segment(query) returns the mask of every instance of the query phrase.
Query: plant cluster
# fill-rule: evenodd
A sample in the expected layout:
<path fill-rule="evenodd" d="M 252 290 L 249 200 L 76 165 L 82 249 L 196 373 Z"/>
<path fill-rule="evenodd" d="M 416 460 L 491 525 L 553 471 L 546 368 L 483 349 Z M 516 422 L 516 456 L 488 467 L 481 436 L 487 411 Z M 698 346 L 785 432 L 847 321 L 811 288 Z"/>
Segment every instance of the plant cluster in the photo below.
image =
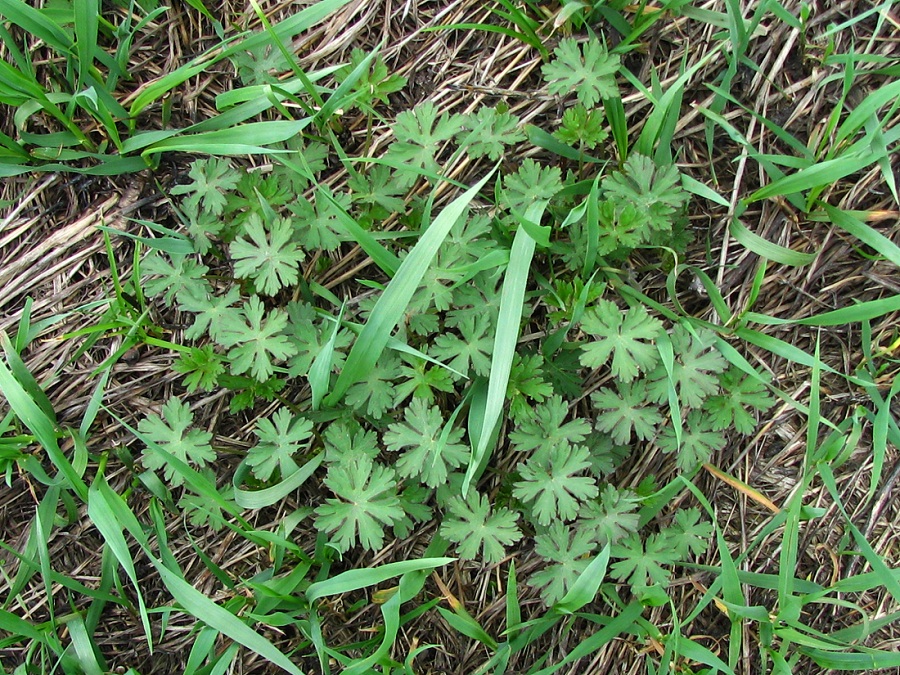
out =
<path fill-rule="evenodd" d="M 689 475 L 725 443 L 724 430 L 753 431 L 753 413 L 771 404 L 762 384 L 745 376 L 716 350 L 714 333 L 685 322 L 668 327 L 643 304 L 624 305 L 611 284 L 629 253 L 638 247 L 682 249 L 686 198 L 677 169 L 634 153 L 620 167 L 592 177 L 530 159 L 497 180 L 492 209 L 463 208 L 410 297 L 387 348 L 330 404 L 332 421 L 316 422 L 322 392 L 333 392 L 362 326 L 381 321 L 382 308 L 371 295 L 350 308 L 314 281 L 331 263 L 327 253 L 365 237 L 377 258 L 402 264 L 427 232 L 429 204 L 408 196 L 419 180 L 439 181 L 441 158 L 453 153 L 495 160 L 526 136 L 519 119 L 501 107 L 485 107 L 470 115 L 441 114 L 430 101 L 398 115 L 385 161 L 353 172 L 344 186 L 327 188 L 320 180 L 324 147 L 311 140 L 299 150 L 299 160 L 252 172 L 220 159 L 194 161 L 187 182 L 174 188 L 193 251 L 187 254 L 155 251 L 143 261 L 146 292 L 180 311 L 187 341 L 175 365 L 188 392 L 230 388 L 232 412 L 251 408 L 259 398 L 282 403 L 275 413 L 256 422 L 257 442 L 243 460 L 260 486 L 289 480 L 305 463 L 323 456 L 324 485 L 333 495 L 315 508 L 313 518 L 339 553 L 357 545 L 373 550 L 442 512 L 440 534 L 455 545 L 458 556 L 491 564 L 502 560 L 512 545 L 529 535 L 548 566 L 531 579 L 549 606 L 561 599 L 600 548 L 611 545 L 614 576 L 638 589 L 665 583 L 672 565 L 705 548 L 712 530 L 696 510 L 679 511 L 657 534 L 639 535 L 639 512 L 655 490 L 646 482 L 637 490 L 617 489 L 607 478 L 620 462 L 654 446 L 675 455 L 678 468 Z M 505 446 L 513 459 L 512 469 L 491 495 L 465 483 L 476 442 L 461 422 L 476 389 L 493 376 L 511 242 L 526 227 L 544 242 L 520 320 L 548 337 L 514 350 L 505 389 L 509 407 Z M 594 118 L 599 111 L 586 107 L 615 94 L 614 58 L 595 58 L 601 43 L 593 41 L 582 50 L 565 40 L 544 73 L 560 91 L 576 85 L 581 102 L 574 115 Z M 207 433 L 189 429 L 189 411 L 175 399 L 140 425 L 148 439 L 199 469 L 215 458 Z M 590 407 L 578 403 L 586 379 L 600 376 L 606 384 L 590 395 Z M 597 144 L 586 138 L 570 139 L 566 119 L 557 137 L 583 149 Z M 403 237 L 387 237 L 381 225 L 399 214 Z M 548 216 L 539 223 L 529 221 L 537 203 Z M 147 469 L 161 469 L 156 455 L 144 455 Z M 397 269 L 385 262 L 386 276 Z"/>
<path fill-rule="evenodd" d="M 0 330 L 0 389 L 9 407 L 0 420 L 0 463 L 9 487 L 22 475 L 38 505 L 22 548 L 0 543 L 18 569 L 5 577 L 0 646 L 24 655 L 15 672 L 110 673 L 99 639 L 110 605 L 139 620 L 151 649 L 179 612 L 198 618 L 184 673 L 226 673 L 248 649 L 285 672 L 302 675 L 295 660 L 316 654 L 319 673 L 414 672 L 415 657 L 436 645 L 416 645 L 402 657 L 394 652 L 401 628 L 433 609 L 458 633 L 481 643 L 489 654 L 477 673 L 508 673 L 515 654 L 529 651 L 555 627 L 597 626 L 550 666 L 551 652 L 538 656 L 528 673 L 548 674 L 589 655 L 624 633 L 648 640 L 649 672 L 734 673 L 756 645 L 762 671 L 789 673 L 805 658 L 833 669 L 897 668 L 897 653 L 863 645 L 895 617 L 853 597 L 896 590 L 896 576 L 846 514 L 834 472 L 852 456 L 871 423 L 872 471 L 866 501 L 875 505 L 890 445 L 900 445 L 891 407 L 900 387 L 892 345 L 873 354 L 871 320 L 900 308 L 896 298 L 883 297 L 796 320 L 751 312 L 767 280 L 767 261 L 802 267 L 818 256 L 764 240 L 739 221 L 751 202 L 772 197 L 862 243 L 885 261 L 900 264 L 900 249 L 874 227 L 824 202 L 832 183 L 875 164 L 897 200 L 890 158 L 899 88 L 895 80 L 846 108 L 858 74 L 895 77 L 868 54 L 832 53 L 836 34 L 889 23 L 881 5 L 828 30 L 817 70 L 846 69 L 820 78 L 821 86 L 843 79 L 843 88 L 822 132 L 807 141 L 748 109 L 792 155 L 762 154 L 724 109 L 744 105 L 732 91 L 752 41 L 787 27 L 804 37 L 816 24 L 804 2 L 797 19 L 780 3 L 710 6 L 565 2 L 561 7 L 497 0 L 487 14 L 513 25 L 441 24 L 440 30 L 486 30 L 520 40 L 541 54 L 543 83 L 564 109 L 553 129 L 527 125 L 502 102 L 457 115 L 427 101 L 384 120 L 385 106 L 406 84 L 376 52 L 352 51 L 348 62 L 306 72 L 292 52 L 292 39 L 345 5 L 348 0 L 319 0 L 276 24 L 252 1 L 261 32 L 226 36 L 201 0 L 186 3 L 214 26 L 223 43 L 151 81 L 132 82 L 131 49 L 167 10 L 154 0 L 38 2 L 5 0 L 0 7 L 0 104 L 14 111 L 0 136 L 0 176 L 40 170 L 121 173 L 152 167 L 161 152 L 179 151 L 201 156 L 169 192 L 178 227 L 139 220 L 131 277 L 122 279 L 107 227 L 103 229 L 113 284 L 100 321 L 64 337 L 82 339 L 75 360 L 111 333 L 121 339 L 102 363 L 78 429 L 63 425 L 22 355 L 41 332 L 66 314 L 33 323 L 28 300 L 12 339 Z M 696 269 L 716 319 L 685 316 L 676 288 L 686 244 L 689 192 L 703 196 L 735 214 L 728 234 L 762 259 L 742 309 L 733 314 L 712 280 Z M 679 171 L 672 156 L 686 88 L 697 74 L 709 77 L 718 56 L 722 62 L 705 115 L 711 151 L 715 128 L 743 147 L 769 181 L 737 204 Z M 778 504 L 715 467 L 718 450 L 755 429 L 757 414 L 772 406 L 771 388 L 805 420 L 807 440 L 794 491 Z M 94 429 L 116 361 L 139 344 L 173 351 L 183 390 L 131 422 L 105 410 L 140 441 L 136 457 L 125 443 L 112 452 Z M 792 322 L 819 327 L 860 323 L 864 358 L 848 382 L 865 391 L 851 416 L 836 424 L 821 416 L 822 374 L 839 374 L 814 355 L 751 327 Z M 646 85 L 621 62 L 654 23 L 673 17 L 719 27 L 707 53 L 663 85 L 653 67 Z M 505 628 L 488 631 L 452 596 L 420 598 L 429 573 L 458 559 L 505 569 Z M 853 559 L 847 574 L 824 585 L 800 573 L 802 531 L 826 512 L 804 502 L 815 480 L 845 515 L 834 559 Z M 702 467 L 775 515 L 735 552 L 711 505 L 690 478 Z M 244 86 L 217 95 L 218 114 L 182 129 L 172 126 L 172 95 L 183 83 L 228 58 Z M 98 578 L 85 583 L 54 568 L 53 535 L 86 516 L 103 541 Z M 742 341 L 810 370 L 809 406 L 772 387 L 731 342 Z M 253 576 L 216 563 L 175 520 L 213 533 L 234 534 L 269 556 Z M 377 608 L 384 621 L 353 644 L 330 645 L 324 626 L 340 595 L 352 611 Z M 421 557 L 334 572 L 339 556 L 420 534 Z M 245 422 L 241 448 L 225 447 L 204 406 L 224 392 L 231 414 Z M 192 584 L 171 540 L 184 534 L 218 587 L 214 600 Z M 674 569 L 703 572 L 703 595 L 688 609 L 666 590 Z M 313 483 L 316 500 L 261 526 L 246 511 L 269 507 Z M 522 614 L 517 554 L 528 548 L 544 562 L 524 581 L 547 607 Z M 708 649 L 691 625 L 708 608 L 730 625 L 730 636 Z M 366 117 L 365 139 L 351 157 L 341 143 L 348 110 Z M 825 634 L 812 626 L 815 605 L 862 618 Z M 638 91 L 647 114 L 637 126 L 627 116 L 618 89 L 624 78 Z M 149 607 L 142 569 L 151 569 L 174 600 Z M 668 301 L 642 289 L 647 271 L 667 278 Z M 778 594 L 771 606 L 748 606 L 750 586 Z M 619 34 L 613 51 L 591 31 L 602 20 Z M 369 157 L 375 134 L 388 129 L 393 141 L 381 156 Z M 660 462 L 668 454 L 667 482 L 633 469 Z M 482 176 L 471 188 L 448 178 L 461 165 Z M 748 570 L 751 552 L 778 562 L 774 572 Z M 290 656 L 254 626 L 292 637 Z M 106 482 L 120 461 L 134 474 L 131 484 Z M 318 531 L 314 552 L 295 541 L 299 527 Z M 669 603 L 657 627 L 643 609 Z M 552 50 L 543 44 L 551 27 L 563 36 Z M 252 169 L 229 156 L 262 155 Z M 777 552 L 761 551 L 781 530 Z M 863 212 L 875 222 L 890 211 Z"/>

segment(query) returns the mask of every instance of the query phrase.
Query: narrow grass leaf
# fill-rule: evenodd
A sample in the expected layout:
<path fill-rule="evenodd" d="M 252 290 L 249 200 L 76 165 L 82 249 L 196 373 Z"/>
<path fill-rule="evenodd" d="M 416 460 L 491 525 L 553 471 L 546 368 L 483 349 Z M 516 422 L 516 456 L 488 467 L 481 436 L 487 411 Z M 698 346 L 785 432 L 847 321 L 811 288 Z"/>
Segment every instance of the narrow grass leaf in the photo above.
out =
<path fill-rule="evenodd" d="M 405 258 L 373 309 L 368 320 L 352 348 L 332 391 L 324 402 L 328 406 L 334 406 L 352 385 L 365 378 L 375 365 L 385 348 L 392 333 L 402 318 L 411 299 L 436 255 L 439 248 L 453 226 L 493 173 L 493 170 L 471 188 L 447 205 L 424 232 L 417 243 Z"/>
<path fill-rule="evenodd" d="M 156 569 L 168 590 L 185 611 L 210 627 L 229 637 L 236 642 L 292 675 L 305 675 L 302 671 L 284 654 L 267 639 L 248 626 L 239 618 L 207 597 L 182 578 L 173 573 L 147 551 L 151 563 Z"/>
<path fill-rule="evenodd" d="M 88 517 L 101 534 L 118 562 L 125 571 L 135 590 L 142 625 L 148 645 L 152 652 L 152 636 L 150 623 L 133 559 L 122 531 L 123 524 L 133 521 L 133 527 L 137 522 L 133 514 L 128 508 L 123 499 L 108 486 L 104 477 L 99 476 L 90 489 L 88 503 Z M 143 547 L 148 545 L 146 540 L 139 541 Z M 139 532 L 143 532 L 138 524 L 134 529 Z"/>
<path fill-rule="evenodd" d="M 442 607 L 437 607 L 438 611 L 447 623 L 455 630 L 465 636 L 478 641 L 493 651 L 497 649 L 497 643 L 471 615 L 462 607 L 458 605 L 453 612 Z"/>
<path fill-rule="evenodd" d="M 331 335 L 320 352 L 316 356 L 308 372 L 308 379 L 312 393 L 312 410 L 318 410 L 329 386 L 333 363 L 334 347 L 340 328 L 345 306 L 342 304 L 339 314 L 332 328 Z"/>
<path fill-rule="evenodd" d="M 524 228 L 518 228 L 514 237 L 510 254 L 510 260 L 504 279 L 500 300 L 500 307 L 493 346 L 491 367 L 483 415 L 483 423 L 467 469 L 461 492 L 466 493 L 476 472 L 487 456 L 489 442 L 503 412 L 511 368 L 519 335 L 525 291 L 536 243 Z M 541 222 L 540 214 L 546 206 L 546 202 L 539 202 L 531 205 L 525 215 L 534 222 Z"/>
<path fill-rule="evenodd" d="M 876 404 L 877 408 L 872 427 L 872 456 L 873 462 L 870 480 L 870 485 L 866 495 L 866 502 L 872 499 L 880 483 L 887 452 L 887 441 L 889 430 L 889 423 L 893 420 L 892 401 L 900 390 L 900 377 L 894 377 L 892 384 L 884 399 Z"/>
<path fill-rule="evenodd" d="M 69 34 L 61 27 L 36 8 L 20 0 L 5 0 L 0 7 L 0 14 L 21 28 L 26 32 L 39 38 L 63 56 L 73 54 L 74 43 Z"/>
<path fill-rule="evenodd" d="M 87 631 L 82 616 L 76 615 L 67 621 L 66 625 L 80 666 L 85 675 L 103 675 L 108 672 L 106 667 L 101 664 L 96 646 Z"/>
<path fill-rule="evenodd" d="M 4 631 L 17 638 L 16 642 L 28 639 L 32 640 L 40 644 L 45 642 L 45 634 L 36 628 L 33 624 L 10 612 L 4 609 L 0 609 L 0 630 Z"/>
<path fill-rule="evenodd" d="M 216 47 L 217 51 L 208 52 L 151 83 L 136 96 L 131 106 L 130 112 L 132 119 L 147 107 L 186 81 L 202 72 L 209 67 L 240 52 L 256 52 L 264 49 L 271 39 L 270 35 L 264 32 L 259 32 L 243 39 L 230 40 L 223 48 Z M 289 40 L 299 33 L 315 25 L 349 2 L 349 0 L 321 0 L 290 16 L 286 19 L 273 26 L 273 31 L 279 40 Z"/>
<path fill-rule="evenodd" d="M 603 104 L 605 115 L 610 126 L 618 153 L 618 158 L 620 165 L 624 163 L 628 156 L 628 129 L 627 118 L 621 98 L 617 96 L 609 99 L 603 99 Z"/>
<path fill-rule="evenodd" d="M 526 125 L 525 130 L 528 140 L 534 145 L 554 153 L 559 156 L 575 161 L 589 163 L 599 163 L 604 161 L 576 149 L 556 139 L 553 135 L 534 125 Z"/>
<path fill-rule="evenodd" d="M 88 487 L 59 447 L 54 423 L 27 392 L 2 361 L 0 361 L 0 390 L 19 419 L 30 430 L 41 445 L 47 452 L 51 460 L 61 474 L 82 501 L 87 501 Z"/>
<path fill-rule="evenodd" d="M 667 399 L 669 404 L 673 430 L 675 435 L 677 449 L 681 448 L 683 429 L 683 423 L 680 400 L 675 384 L 674 375 L 675 362 L 673 345 L 667 333 L 663 333 L 656 339 L 656 345 L 660 360 L 666 372 L 667 386 Z"/>
<path fill-rule="evenodd" d="M 817 254 L 798 252 L 771 242 L 750 231 L 738 218 L 733 218 L 729 230 L 731 235 L 746 248 L 760 256 L 788 266 L 803 266 L 812 262 Z"/>
<path fill-rule="evenodd" d="M 320 582 L 313 583 L 306 591 L 306 597 L 311 602 L 326 596 L 336 595 L 377 585 L 385 580 L 412 572 L 424 570 L 429 570 L 452 563 L 456 558 L 442 557 L 402 561 L 365 569 L 352 569 Z"/>
<path fill-rule="evenodd" d="M 124 428 L 136 438 L 142 442 L 149 451 L 159 455 L 165 463 L 184 478 L 184 482 L 202 498 L 208 501 L 227 513 L 237 518 L 244 527 L 250 528 L 249 524 L 241 517 L 241 511 L 234 503 L 224 499 L 216 487 L 215 483 L 176 456 L 170 453 L 104 406 L 103 409 Z"/>
<path fill-rule="evenodd" d="M 317 193 L 317 197 L 323 197 L 329 202 L 333 212 L 337 214 L 337 224 L 344 228 L 350 239 L 358 244 L 363 250 L 390 279 L 394 276 L 401 263 L 400 259 L 393 253 L 386 248 L 368 231 L 358 224 L 328 192 L 322 191 Z"/>
<path fill-rule="evenodd" d="M 18 351 L 14 348 L 5 331 L 0 331 L 0 342 L 11 370 L 14 376 L 34 402 L 39 406 L 41 410 L 53 426 L 57 426 L 57 419 L 55 411 L 51 402 L 20 356 Z"/>
<path fill-rule="evenodd" d="M 682 187 L 693 194 L 706 199 L 726 208 L 730 208 L 730 202 L 724 197 L 708 186 L 693 178 L 687 175 L 682 175 Z"/>
<path fill-rule="evenodd" d="M 675 640 L 675 652 L 691 661 L 709 666 L 726 675 L 734 675 L 734 671 L 723 661 L 710 650 L 697 642 L 677 632 L 670 637 Z"/>
<path fill-rule="evenodd" d="M 565 657 L 555 664 L 537 671 L 528 671 L 533 675 L 551 675 L 564 666 L 577 660 L 585 657 L 613 641 L 618 635 L 629 630 L 641 616 L 644 607 L 638 602 L 632 602 L 623 609 L 621 613 L 611 619 L 599 630 L 588 637 L 581 640 L 578 645 L 568 651 Z"/>
<path fill-rule="evenodd" d="M 717 56 L 725 43 L 721 41 L 716 47 L 710 50 L 701 58 L 689 67 L 684 69 L 677 78 L 654 104 L 652 111 L 643 124 L 641 133 L 633 150 L 648 157 L 653 155 L 653 149 L 657 144 L 670 148 L 670 135 L 678 118 L 680 111 L 684 88 L 695 74 Z M 667 134 L 662 133 L 667 129 L 669 130 Z"/>
<path fill-rule="evenodd" d="M 283 142 L 295 137 L 311 123 L 310 118 L 297 121 L 289 121 L 281 120 L 249 123 L 231 128 L 164 139 L 144 149 L 141 154 L 145 158 L 157 153 L 178 151 L 201 154 L 229 156 L 286 152 L 290 151 L 263 147 L 273 144 Z M 248 144 L 246 140 L 251 140 L 253 144 Z"/>
<path fill-rule="evenodd" d="M 102 372 L 95 388 L 89 400 L 83 417 L 79 427 L 79 435 L 83 438 L 87 440 L 90 428 L 95 420 L 101 406 L 106 387 L 111 373 L 111 369 L 107 369 Z"/>
<path fill-rule="evenodd" d="M 74 17 L 76 41 L 75 45 L 77 51 L 78 61 L 79 83 L 82 84 L 88 81 L 95 54 L 97 50 L 97 43 L 100 9 L 98 0 L 80 0 L 74 4 Z"/>
<path fill-rule="evenodd" d="M 781 178 L 758 190 L 747 198 L 748 203 L 779 196 L 791 195 L 833 184 L 844 178 L 860 171 L 874 162 L 878 159 L 878 154 L 868 151 L 824 161 Z"/>
<path fill-rule="evenodd" d="M 896 107 L 900 93 L 900 79 L 876 88 L 851 110 L 838 130 L 833 142 L 834 147 L 838 147 L 846 140 L 857 133 L 882 107 L 889 103 Z"/>
<path fill-rule="evenodd" d="M 596 267 L 598 248 L 600 237 L 599 200 L 600 188 L 600 180 L 603 173 L 598 173 L 585 200 L 585 226 L 587 238 L 587 245 L 584 256 L 584 263 L 582 269 L 582 275 L 586 277 Z M 587 291 L 587 284 L 583 290 Z"/>
<path fill-rule="evenodd" d="M 518 590 L 515 566 L 515 561 L 511 559 L 510 563 L 506 587 L 506 629 L 505 633 L 509 640 L 515 639 L 519 632 L 519 626 L 521 623 L 521 608 L 518 597 Z"/>
<path fill-rule="evenodd" d="M 892 651 L 867 650 L 856 653 L 836 653 L 808 647 L 800 647 L 799 651 L 806 655 L 819 666 L 827 670 L 848 671 L 871 671 L 900 668 L 900 653 Z"/>
<path fill-rule="evenodd" d="M 744 313 L 745 320 L 766 325 L 802 325 L 822 327 L 836 326 L 868 321 L 900 310 L 900 294 L 889 297 L 860 303 L 853 306 L 831 311 L 801 319 L 783 319 L 753 312 Z"/>
<path fill-rule="evenodd" d="M 833 207 L 825 203 L 820 204 L 832 223 L 858 239 L 895 265 L 900 267 L 900 247 L 888 238 L 873 228 L 867 225 L 844 210 Z"/>
<path fill-rule="evenodd" d="M 539 38 L 536 39 L 524 33 L 503 26 L 481 23 L 467 23 L 465 22 L 425 28 L 422 32 L 429 32 L 439 30 L 461 30 L 466 31 L 479 30 L 496 33 L 517 39 L 535 48 L 542 54 L 542 58 L 546 58 L 547 52 Z"/>

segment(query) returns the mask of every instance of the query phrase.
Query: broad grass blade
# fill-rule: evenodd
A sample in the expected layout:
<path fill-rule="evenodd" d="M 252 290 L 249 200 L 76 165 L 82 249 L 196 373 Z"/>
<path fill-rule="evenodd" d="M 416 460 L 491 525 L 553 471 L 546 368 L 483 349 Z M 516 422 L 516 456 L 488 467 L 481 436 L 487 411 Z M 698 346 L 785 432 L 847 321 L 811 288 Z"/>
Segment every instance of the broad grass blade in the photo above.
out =
<path fill-rule="evenodd" d="M 537 242 L 521 226 L 515 234 L 510 254 L 510 259 L 501 291 L 500 308 L 493 347 L 491 367 L 481 429 L 468 466 L 462 489 L 465 494 L 488 449 L 490 439 L 503 411 L 512 363 L 519 335 L 525 290 Z M 533 222 L 540 223 L 542 214 L 547 202 L 531 204 L 524 216 Z"/>
<path fill-rule="evenodd" d="M 401 320 L 413 295 L 418 288 L 425 273 L 450 230 L 493 173 L 492 170 L 475 185 L 445 207 L 424 232 L 418 242 L 405 258 L 372 311 L 368 320 L 352 348 L 333 390 L 325 400 L 327 406 L 334 406 L 353 384 L 365 378 L 374 366 L 387 345 L 392 333 Z"/>
<path fill-rule="evenodd" d="M 98 0 L 80 0 L 74 3 L 75 32 L 76 36 L 76 47 L 78 58 L 79 83 L 86 83 L 90 76 L 90 72 L 97 49 L 97 43 L 100 9 Z"/>
<path fill-rule="evenodd" d="M 456 558 L 442 557 L 401 561 L 367 569 L 352 569 L 326 580 L 312 584 L 306 591 L 306 597 L 311 602 L 326 596 L 336 595 L 369 587 L 374 586 L 388 579 L 416 571 L 433 569 L 454 562 Z"/>
<path fill-rule="evenodd" d="M 731 235 L 745 247 L 756 254 L 784 265 L 793 266 L 803 266 L 812 262 L 817 254 L 811 253 L 803 253 L 789 249 L 764 239 L 751 231 L 737 218 L 733 218 L 729 230 Z"/>
<path fill-rule="evenodd" d="M 861 170 L 878 160 L 878 155 L 871 152 L 864 152 L 853 155 L 824 161 L 792 174 L 785 176 L 754 192 L 746 201 L 750 203 L 777 196 L 791 195 L 833 184 L 844 178 Z"/>
<path fill-rule="evenodd" d="M 608 543 L 578 577 L 563 598 L 553 606 L 554 611 L 564 614 L 573 614 L 592 601 L 595 597 L 605 577 L 610 555 L 610 547 Z"/>

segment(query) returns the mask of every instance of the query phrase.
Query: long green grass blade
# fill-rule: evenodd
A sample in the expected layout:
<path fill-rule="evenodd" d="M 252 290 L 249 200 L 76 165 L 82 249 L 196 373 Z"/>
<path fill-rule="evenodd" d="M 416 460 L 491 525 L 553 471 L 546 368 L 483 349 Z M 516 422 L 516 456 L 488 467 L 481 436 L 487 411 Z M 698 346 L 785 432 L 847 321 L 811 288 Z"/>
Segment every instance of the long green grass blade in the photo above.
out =
<path fill-rule="evenodd" d="M 519 336 L 525 292 L 536 244 L 523 226 L 516 230 L 510 254 L 510 259 L 501 291 L 500 308 L 493 347 L 491 368 L 482 417 L 482 426 L 467 469 L 462 489 L 465 494 L 477 470 L 486 458 L 489 444 L 504 408 L 510 372 Z M 546 202 L 531 204 L 524 217 L 535 223 L 540 223 L 543 211 L 546 207 Z"/>
<path fill-rule="evenodd" d="M 741 244 L 756 254 L 781 264 L 792 266 L 803 266 L 812 262 L 817 254 L 798 252 L 771 242 L 750 231 L 736 216 L 732 221 L 729 230 L 731 235 Z"/>
<path fill-rule="evenodd" d="M 537 671 L 528 671 L 534 675 L 551 675 L 564 666 L 577 660 L 585 657 L 609 643 L 622 633 L 629 630 L 640 617 L 643 610 L 642 604 L 635 601 L 626 606 L 621 613 L 611 619 L 599 630 L 588 637 L 581 640 L 578 645 L 568 651 L 565 657 L 555 664 Z"/>
<path fill-rule="evenodd" d="M 783 177 L 756 191 L 746 199 L 748 203 L 779 196 L 791 195 L 819 188 L 833 184 L 850 175 L 858 172 L 875 162 L 878 158 L 877 154 L 870 151 L 865 151 L 848 156 L 824 161 Z"/>
<path fill-rule="evenodd" d="M 455 561 L 455 558 L 443 557 L 436 557 L 413 560 L 406 560 L 366 569 L 352 569 L 326 580 L 314 583 L 306 590 L 306 597 L 311 602 L 330 595 L 336 595 L 374 586 L 386 580 L 412 572 L 432 569 L 443 566 Z"/>
<path fill-rule="evenodd" d="M 148 106 L 188 80 L 213 65 L 242 51 L 253 52 L 264 49 L 272 38 L 267 32 L 260 32 L 244 39 L 233 40 L 217 52 L 212 52 L 202 55 L 196 59 L 165 75 L 142 90 L 131 105 L 130 114 L 133 118 Z M 320 0 L 273 26 L 273 34 L 278 40 L 286 41 L 317 24 L 349 2 L 349 0 Z"/>
<path fill-rule="evenodd" d="M 118 562 L 125 571 L 135 590 L 142 624 L 148 645 L 152 652 L 152 636 L 150 623 L 133 559 L 122 531 L 123 516 L 133 519 L 135 518 L 119 495 L 115 494 L 101 475 L 90 488 L 88 503 L 88 514 L 93 524 L 98 529 Z"/>
<path fill-rule="evenodd" d="M 169 570 L 148 552 L 149 559 L 160 575 L 168 590 L 187 613 L 248 649 L 258 654 L 272 664 L 293 675 L 305 675 L 302 671 L 283 653 L 267 639 L 247 625 L 235 615 L 211 600 L 186 581 Z"/>
<path fill-rule="evenodd" d="M 794 320 L 788 319 L 782 319 L 752 312 L 745 313 L 744 318 L 749 321 L 767 325 L 787 325 L 791 324 L 826 327 L 856 323 L 862 321 L 867 321 L 900 310 L 900 294 L 886 298 L 864 302 L 853 306 L 827 312 L 807 318 Z"/>
<path fill-rule="evenodd" d="M 333 210 L 337 215 L 337 224 L 345 229 L 350 239 L 356 242 L 382 271 L 390 277 L 394 276 L 401 262 L 397 256 L 387 249 L 368 231 L 358 224 L 326 190 L 319 190 L 316 198 L 324 198 L 329 201 Z"/>
<path fill-rule="evenodd" d="M 77 658 L 84 675 L 103 675 L 108 672 L 106 666 L 101 663 L 96 646 L 87 631 L 83 619 L 76 615 L 66 623 Z"/>
<path fill-rule="evenodd" d="M 52 48 L 64 56 L 73 52 L 74 44 L 72 39 L 68 33 L 45 14 L 38 9 L 20 0 L 5 0 L 0 6 L 0 14 L 27 32 L 39 38 Z"/>
<path fill-rule="evenodd" d="M 872 248 L 880 255 L 900 268 L 900 247 L 887 237 L 844 210 L 833 207 L 823 202 L 822 207 L 831 222 Z"/>
<path fill-rule="evenodd" d="M 325 400 L 325 406 L 334 406 L 353 384 L 365 378 L 374 366 L 387 345 L 392 333 L 401 320 L 412 297 L 450 230 L 493 173 L 493 170 L 462 195 L 451 202 L 445 208 L 426 229 L 417 243 L 402 262 L 395 275 L 374 307 L 368 320 L 351 350 L 332 391 Z"/>
<path fill-rule="evenodd" d="M 264 146 L 283 142 L 295 137 L 309 125 L 311 120 L 305 119 L 297 121 L 271 121 L 250 123 L 227 129 L 167 138 L 151 145 L 142 151 L 141 156 L 146 157 L 163 152 L 178 151 L 201 154 L 231 156 L 288 152 L 288 150 L 275 150 Z"/>
<path fill-rule="evenodd" d="M 23 424 L 29 428 L 43 448 L 47 451 L 49 457 L 69 486 L 83 501 L 87 501 L 88 488 L 69 460 L 60 449 L 54 423 L 28 393 L 1 359 L 0 359 L 0 391 L 7 400 L 12 410 Z"/>

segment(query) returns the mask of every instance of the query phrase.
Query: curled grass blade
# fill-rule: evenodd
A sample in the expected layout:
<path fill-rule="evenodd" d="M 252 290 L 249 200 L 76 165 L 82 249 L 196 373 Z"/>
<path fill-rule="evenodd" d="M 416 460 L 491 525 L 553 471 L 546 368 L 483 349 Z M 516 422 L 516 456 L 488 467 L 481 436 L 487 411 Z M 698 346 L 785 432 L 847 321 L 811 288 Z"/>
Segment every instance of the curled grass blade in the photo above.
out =
<path fill-rule="evenodd" d="M 812 262 L 817 254 L 798 252 L 771 242 L 750 231 L 736 216 L 731 222 L 729 232 L 738 242 L 751 251 L 763 257 L 788 266 L 803 266 Z"/>
<path fill-rule="evenodd" d="M 250 471 L 250 467 L 243 461 L 234 474 L 233 482 L 235 503 L 242 508 L 251 509 L 258 509 L 270 506 L 282 500 L 307 481 L 321 464 L 324 458 L 324 454 L 319 454 L 308 461 L 295 472 L 274 486 L 258 490 L 244 490 L 240 487 Z"/>

